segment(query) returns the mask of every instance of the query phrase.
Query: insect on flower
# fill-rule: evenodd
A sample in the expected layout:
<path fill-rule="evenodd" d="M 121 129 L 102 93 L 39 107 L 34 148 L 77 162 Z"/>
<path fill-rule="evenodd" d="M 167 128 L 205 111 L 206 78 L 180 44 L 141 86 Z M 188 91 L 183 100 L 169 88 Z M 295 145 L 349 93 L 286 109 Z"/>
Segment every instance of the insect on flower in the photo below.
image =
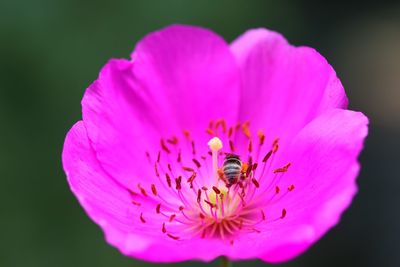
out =
<path fill-rule="evenodd" d="M 348 101 L 343 88 L 333 69 L 320 54 L 311 48 L 292 46 L 278 33 L 264 29 L 249 30 L 230 45 L 212 31 L 198 27 L 175 25 L 147 35 L 138 43 L 129 59 L 112 59 L 102 69 L 98 78 L 87 89 L 82 101 L 82 119 L 73 126 L 66 138 L 63 151 L 63 165 L 71 189 L 90 218 L 103 229 L 107 241 L 126 255 L 153 262 L 173 262 L 189 260 L 209 261 L 221 255 L 233 260 L 258 258 L 270 262 L 279 262 L 291 259 L 305 251 L 338 222 L 342 213 L 349 205 L 357 190 L 355 181 L 359 170 L 358 156 L 366 136 L 368 119 L 361 113 L 347 110 Z"/>

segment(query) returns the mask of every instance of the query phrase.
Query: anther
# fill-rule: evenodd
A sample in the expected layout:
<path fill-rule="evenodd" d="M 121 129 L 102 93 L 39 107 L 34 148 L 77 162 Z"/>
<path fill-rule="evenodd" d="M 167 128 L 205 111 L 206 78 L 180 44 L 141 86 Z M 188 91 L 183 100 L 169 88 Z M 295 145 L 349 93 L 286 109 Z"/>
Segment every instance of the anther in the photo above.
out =
<path fill-rule="evenodd" d="M 233 128 L 231 126 L 228 131 L 228 138 L 230 138 L 231 137 L 233 132 Z"/>
<path fill-rule="evenodd" d="M 206 186 L 202 186 L 202 188 L 201 189 L 205 191 L 209 190 L 208 189 Z"/>
<path fill-rule="evenodd" d="M 180 175 L 179 177 L 175 179 L 176 185 L 176 190 L 181 190 L 181 182 L 182 178 Z"/>
<path fill-rule="evenodd" d="M 196 154 L 195 143 L 192 139 L 191 145 L 192 147 L 192 154 L 195 155 Z"/>
<path fill-rule="evenodd" d="M 217 195 L 221 193 L 221 191 L 215 186 L 212 187 L 212 188 Z"/>
<path fill-rule="evenodd" d="M 177 215 L 173 214 L 169 217 L 169 222 L 172 222 L 176 216 Z"/>
<path fill-rule="evenodd" d="M 252 151 L 252 142 L 250 139 L 248 147 L 248 152 L 251 153 Z"/>
<path fill-rule="evenodd" d="M 258 164 L 256 163 L 255 162 L 252 166 L 252 170 L 255 171 L 257 168 Z"/>
<path fill-rule="evenodd" d="M 161 142 L 161 147 L 165 152 L 169 154 L 170 152 L 169 148 L 166 146 L 164 139 L 161 139 L 161 140 L 160 144 Z"/>
<path fill-rule="evenodd" d="M 181 161 L 181 151 L 178 152 L 177 162 L 180 163 Z"/>
<path fill-rule="evenodd" d="M 173 138 L 167 139 L 167 142 L 173 145 L 174 145 L 178 144 L 178 140 L 179 141 L 177 137 L 175 136 L 171 137 Z"/>
<path fill-rule="evenodd" d="M 159 214 L 160 212 L 161 204 L 159 203 L 156 207 L 156 213 Z"/>
<path fill-rule="evenodd" d="M 199 217 L 203 220 L 205 219 L 205 217 L 203 213 L 199 213 Z"/>
<path fill-rule="evenodd" d="M 165 221 L 162 226 L 162 232 L 164 233 L 168 232 L 166 230 L 165 223 Z"/>
<path fill-rule="evenodd" d="M 281 218 L 280 216 L 281 219 L 285 218 L 287 211 L 286 213 L 286 209 L 282 209 Z"/>
<path fill-rule="evenodd" d="M 221 120 L 218 120 L 216 124 L 216 128 L 218 129 L 218 127 L 220 124 L 222 128 L 222 132 L 225 133 L 226 131 L 226 123 L 224 119 L 219 119 Z"/>
<path fill-rule="evenodd" d="M 259 185 L 258 181 L 254 178 L 253 177 L 252 181 L 256 188 L 259 188 Z"/>
<path fill-rule="evenodd" d="M 291 191 L 295 189 L 295 186 L 293 184 L 288 187 L 288 191 Z"/>
<path fill-rule="evenodd" d="M 198 189 L 197 198 L 197 202 L 200 203 L 201 199 L 201 191 L 202 190 Z"/>
<path fill-rule="evenodd" d="M 155 173 L 157 177 L 161 176 L 159 174 L 157 163 L 156 162 L 154 166 L 155 169 Z"/>
<path fill-rule="evenodd" d="M 263 163 L 267 162 L 267 161 L 271 156 L 273 151 L 272 150 L 268 152 L 265 156 L 262 161 Z"/>
<path fill-rule="evenodd" d="M 143 195 L 146 197 L 148 196 L 147 193 L 143 187 L 142 188 L 140 184 L 138 184 L 138 187 L 142 194 Z"/>
<path fill-rule="evenodd" d="M 196 172 L 193 172 L 191 176 L 187 179 L 187 181 L 189 184 L 193 184 L 192 183 L 196 177 L 197 176 Z"/>
<path fill-rule="evenodd" d="M 167 236 L 174 240 L 179 240 L 179 237 L 177 236 L 172 235 L 168 233 Z"/>
<path fill-rule="evenodd" d="M 136 196 L 139 194 L 130 189 L 127 189 L 130 195 L 132 196 Z"/>
<path fill-rule="evenodd" d="M 262 130 L 258 130 L 257 134 L 259 138 L 259 146 L 262 146 L 263 145 L 265 140 L 265 136 Z"/>
<path fill-rule="evenodd" d="M 146 222 L 143 216 L 143 213 L 140 214 L 140 219 L 142 223 L 146 223 Z"/>
<path fill-rule="evenodd" d="M 141 206 L 141 203 L 137 202 L 132 200 L 131 202 L 132 204 L 137 206 Z"/>
<path fill-rule="evenodd" d="M 231 150 L 233 152 L 235 152 L 235 148 L 232 140 L 229 140 L 230 151 Z"/>
<path fill-rule="evenodd" d="M 154 196 L 157 196 L 157 192 L 156 188 L 154 184 L 152 184 L 151 187 L 152 192 Z"/>
<path fill-rule="evenodd" d="M 287 163 L 286 165 L 280 168 L 275 169 L 274 172 L 275 173 L 281 173 L 286 172 L 291 165 L 291 163 Z"/>
<path fill-rule="evenodd" d="M 183 135 L 184 133 L 185 138 L 190 139 L 190 132 L 187 130 L 183 130 Z"/>
<path fill-rule="evenodd" d="M 192 168 L 183 166 L 182 169 L 185 171 L 190 172 L 194 172 L 194 169 Z"/>
<path fill-rule="evenodd" d="M 166 173 L 166 180 L 169 187 L 171 187 L 172 186 L 171 179 L 168 173 Z"/>
<path fill-rule="evenodd" d="M 179 208 L 179 211 L 183 211 L 184 209 L 183 205 L 182 207 L 181 205 Z"/>
<path fill-rule="evenodd" d="M 160 162 L 161 152 L 162 151 L 159 151 L 157 157 L 157 163 L 159 163 Z"/>
<path fill-rule="evenodd" d="M 206 129 L 206 133 L 212 136 L 214 135 L 214 133 L 212 129 L 208 128 Z"/>
<path fill-rule="evenodd" d="M 262 220 L 265 220 L 266 218 L 265 214 L 263 210 L 261 210 Z"/>
<path fill-rule="evenodd" d="M 200 169 L 201 165 L 200 162 L 196 159 L 194 157 L 192 160 L 198 169 L 199 167 Z"/>
<path fill-rule="evenodd" d="M 276 186 L 275 188 L 275 192 L 277 195 L 280 191 L 280 190 L 279 186 Z"/>
<path fill-rule="evenodd" d="M 242 129 L 245 136 L 249 139 L 251 138 L 251 136 L 249 128 L 248 129 L 249 122 L 245 122 L 242 126 Z"/>

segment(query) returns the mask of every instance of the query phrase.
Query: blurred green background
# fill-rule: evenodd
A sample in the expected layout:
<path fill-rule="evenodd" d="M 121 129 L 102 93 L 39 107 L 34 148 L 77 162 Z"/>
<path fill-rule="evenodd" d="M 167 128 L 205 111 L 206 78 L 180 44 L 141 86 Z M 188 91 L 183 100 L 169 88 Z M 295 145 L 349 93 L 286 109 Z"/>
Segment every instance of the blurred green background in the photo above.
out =
<path fill-rule="evenodd" d="M 267 27 L 283 33 L 292 44 L 312 46 L 322 53 L 335 68 L 345 87 L 353 109 L 365 112 L 371 119 L 370 133 L 361 160 L 363 168 L 358 181 L 359 193 L 339 224 L 302 256 L 282 266 L 400 266 L 400 217 L 398 205 L 400 201 L 400 172 L 396 168 L 400 160 L 400 4 L 395 1 L 331 3 L 322 1 L 142 1 L 15 0 L 1 0 L 0 5 L 0 207 L 0 266 L 114 266 L 157 266 L 125 257 L 104 241 L 102 232 L 84 213 L 69 189 L 60 162 L 62 146 L 66 132 L 81 116 L 80 101 L 85 89 L 97 76 L 100 69 L 109 58 L 128 57 L 136 42 L 147 33 L 173 23 L 193 24 L 211 28 L 230 41 L 247 29 L 257 27 Z M 234 266 L 264 266 L 260 261 L 237 262 Z M 173 266 L 206 266 L 202 263 L 181 263 Z M 218 266 L 217 261 L 208 266 Z"/>

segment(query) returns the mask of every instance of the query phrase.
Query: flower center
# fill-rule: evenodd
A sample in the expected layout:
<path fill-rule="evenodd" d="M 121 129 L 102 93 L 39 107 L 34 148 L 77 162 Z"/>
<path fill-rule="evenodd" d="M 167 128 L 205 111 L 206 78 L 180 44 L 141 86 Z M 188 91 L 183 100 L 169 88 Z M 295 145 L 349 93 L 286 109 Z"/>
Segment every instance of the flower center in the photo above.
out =
<path fill-rule="evenodd" d="M 218 238 L 233 243 L 240 233 L 260 233 L 266 229 L 257 227 L 263 222 L 275 222 L 286 217 L 286 209 L 277 205 L 279 201 L 295 188 L 291 183 L 285 191 L 281 190 L 280 182 L 290 166 L 290 162 L 278 168 L 274 168 L 274 158 L 279 149 L 279 138 L 274 139 L 270 147 L 265 147 L 265 136 L 260 129 L 257 133 L 257 139 L 253 141 L 248 122 L 228 127 L 225 121 L 221 119 L 210 123 L 206 131 L 212 138 L 208 141 L 209 150 L 202 148 L 197 151 L 195 140 L 187 130 L 183 131 L 183 141 L 176 136 L 166 139 L 161 139 L 159 152 L 146 153 L 148 160 L 154 170 L 154 179 L 149 184 L 137 185 L 138 191 L 130 190 L 132 202 L 137 208 L 138 219 L 150 229 L 158 227 L 167 236 L 175 240 L 188 239 L 193 237 L 210 238 Z M 225 149 L 223 143 L 230 144 Z M 147 193 L 147 189 L 151 189 L 151 194 Z M 263 151 L 267 152 L 261 157 Z"/>

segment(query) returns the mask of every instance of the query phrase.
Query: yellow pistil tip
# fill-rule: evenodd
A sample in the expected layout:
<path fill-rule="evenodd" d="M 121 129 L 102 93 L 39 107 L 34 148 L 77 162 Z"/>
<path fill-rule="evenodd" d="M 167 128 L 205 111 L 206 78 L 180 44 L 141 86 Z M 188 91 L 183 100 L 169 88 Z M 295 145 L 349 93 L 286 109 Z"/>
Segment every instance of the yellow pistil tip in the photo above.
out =
<path fill-rule="evenodd" d="M 209 147 L 210 147 L 211 151 L 218 151 L 222 149 L 223 145 L 221 140 L 217 137 L 213 137 L 208 143 Z"/>

